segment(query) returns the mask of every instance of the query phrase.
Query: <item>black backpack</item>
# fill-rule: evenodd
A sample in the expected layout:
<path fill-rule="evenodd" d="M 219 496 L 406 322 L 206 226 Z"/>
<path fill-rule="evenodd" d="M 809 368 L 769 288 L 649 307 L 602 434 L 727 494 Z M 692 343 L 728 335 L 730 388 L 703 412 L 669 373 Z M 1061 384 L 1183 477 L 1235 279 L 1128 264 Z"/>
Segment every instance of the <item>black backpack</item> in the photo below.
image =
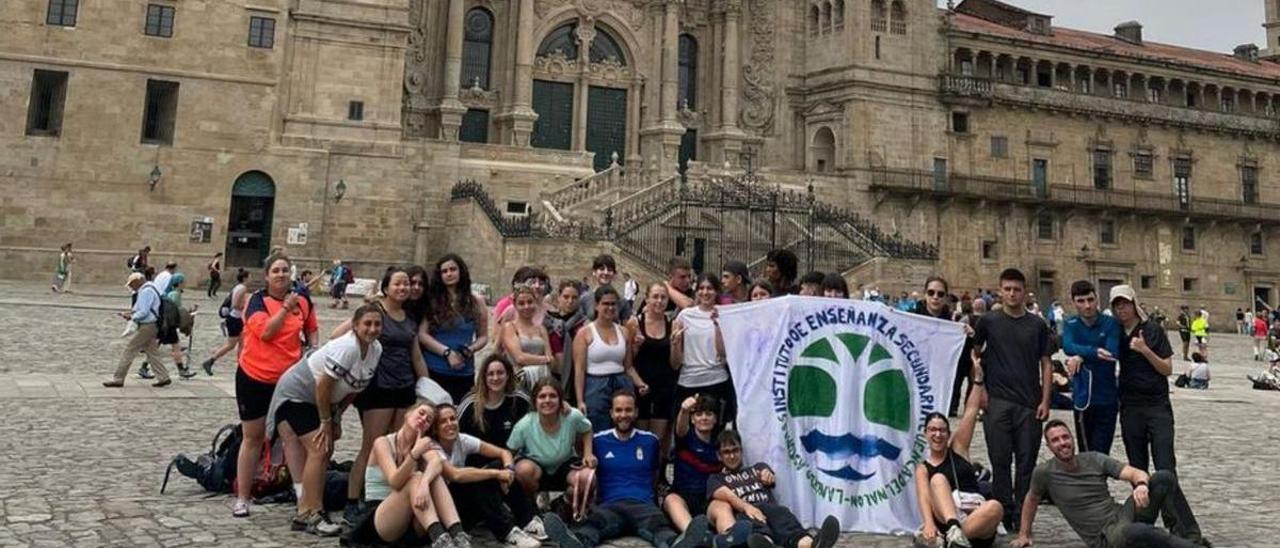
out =
<path fill-rule="evenodd" d="M 168 482 L 171 471 L 176 467 L 181 475 L 194 479 L 208 491 L 216 493 L 232 493 L 236 474 L 238 453 L 243 439 L 241 424 L 229 424 L 219 429 L 212 440 L 209 452 L 198 456 L 194 461 L 183 454 L 176 455 L 166 470 L 161 489 L 162 495 Z"/>
<path fill-rule="evenodd" d="M 177 330 L 183 323 L 183 312 L 176 303 L 165 298 L 161 292 L 153 286 L 152 288 L 157 294 L 159 300 L 159 304 L 157 312 L 156 325 L 159 333 L 164 333 L 170 330 Z"/>
<path fill-rule="evenodd" d="M 228 295 L 221 304 L 218 309 L 218 316 L 223 319 L 230 317 L 232 304 L 232 295 Z"/>

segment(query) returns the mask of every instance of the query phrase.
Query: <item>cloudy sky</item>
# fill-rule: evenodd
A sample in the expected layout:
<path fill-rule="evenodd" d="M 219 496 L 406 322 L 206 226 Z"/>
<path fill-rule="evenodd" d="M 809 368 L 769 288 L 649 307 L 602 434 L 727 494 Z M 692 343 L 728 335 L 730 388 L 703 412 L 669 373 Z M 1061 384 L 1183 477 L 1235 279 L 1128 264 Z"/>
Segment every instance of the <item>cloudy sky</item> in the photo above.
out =
<path fill-rule="evenodd" d="M 1251 42 L 1265 48 L 1265 32 L 1261 26 L 1264 20 L 1264 0 L 1003 0 L 1028 10 L 1055 16 L 1052 24 L 1109 34 L 1118 23 L 1135 19 L 1144 25 L 1144 39 L 1148 40 L 1228 53 L 1237 45 Z M 947 0 L 938 0 L 939 5 L 945 7 Z"/>

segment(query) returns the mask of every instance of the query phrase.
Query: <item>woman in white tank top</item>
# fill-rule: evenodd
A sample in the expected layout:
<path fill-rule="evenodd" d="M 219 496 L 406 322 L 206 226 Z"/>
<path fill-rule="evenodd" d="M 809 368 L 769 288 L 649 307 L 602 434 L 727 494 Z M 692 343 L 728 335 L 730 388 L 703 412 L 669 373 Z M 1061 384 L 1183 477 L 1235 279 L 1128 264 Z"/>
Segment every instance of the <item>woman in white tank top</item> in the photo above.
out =
<path fill-rule="evenodd" d="M 611 286 L 602 286 L 595 291 L 596 319 L 589 323 L 574 341 L 575 387 L 579 408 L 591 420 L 593 432 L 610 429 L 611 423 L 609 412 L 611 395 L 618 390 L 633 390 L 643 396 L 649 389 L 632 366 L 633 351 L 621 326 L 617 323 L 619 295 Z"/>

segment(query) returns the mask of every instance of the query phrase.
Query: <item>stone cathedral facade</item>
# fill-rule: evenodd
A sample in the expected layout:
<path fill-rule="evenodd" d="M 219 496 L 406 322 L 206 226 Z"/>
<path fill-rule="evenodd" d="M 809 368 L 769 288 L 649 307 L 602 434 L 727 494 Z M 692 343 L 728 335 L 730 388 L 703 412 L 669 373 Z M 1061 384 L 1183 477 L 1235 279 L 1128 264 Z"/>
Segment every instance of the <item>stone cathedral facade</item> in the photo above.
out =
<path fill-rule="evenodd" d="M 6 10 L 7 32 L 0 39 L 0 275 L 45 278 L 62 243 L 75 242 L 80 280 L 116 281 L 133 250 L 149 244 L 159 258 L 175 258 L 199 279 L 211 254 L 224 251 L 229 265 L 256 266 L 272 247 L 283 247 L 308 268 L 342 257 L 370 276 L 387 263 L 428 262 L 447 250 L 464 254 L 477 281 L 501 287 L 519 264 L 545 264 L 554 276 L 583 276 L 594 253 L 609 252 L 641 279 L 660 277 L 667 258 L 678 255 L 711 272 L 729 258 L 744 259 L 757 271 L 769 247 L 790 247 L 808 268 L 842 272 L 852 282 L 894 292 L 915 289 L 930 272 L 948 275 L 957 291 L 993 286 L 1000 268 L 1020 266 L 1043 301 L 1063 298 L 1073 279 L 1134 284 L 1155 306 L 1202 305 L 1219 314 L 1280 298 L 1280 181 L 1280 67 L 1268 55 L 1279 48 L 1280 14 L 1267 2 L 1268 44 L 1215 53 L 1143 41 L 1141 23 L 1125 22 L 1110 35 L 1056 27 L 1051 17 L 994 0 L 967 0 L 943 9 L 930 0 L 15 0 Z"/>

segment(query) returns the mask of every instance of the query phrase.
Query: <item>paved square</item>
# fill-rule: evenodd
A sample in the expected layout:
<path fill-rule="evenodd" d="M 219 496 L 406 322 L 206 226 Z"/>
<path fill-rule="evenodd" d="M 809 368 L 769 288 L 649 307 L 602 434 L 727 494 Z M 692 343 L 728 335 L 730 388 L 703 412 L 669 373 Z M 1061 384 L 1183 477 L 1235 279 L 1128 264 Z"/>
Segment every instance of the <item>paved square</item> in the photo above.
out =
<path fill-rule="evenodd" d="M 158 494 L 164 468 L 175 454 L 205 452 L 214 430 L 235 420 L 231 359 L 223 359 L 212 378 L 202 376 L 158 390 L 132 376 L 123 390 L 102 388 L 124 344 L 119 335 L 125 324 L 111 313 L 128 305 L 127 290 L 109 287 L 82 288 L 86 294 L 54 296 L 38 284 L 0 283 L 0 366 L 0 511 L 0 546 L 335 546 L 336 540 L 315 538 L 288 530 L 291 506 L 259 507 L 246 521 L 230 518 L 230 497 L 208 495 L 191 480 L 175 476 L 166 495 Z M 1280 393 L 1252 391 L 1244 377 L 1258 368 L 1245 337 L 1216 334 L 1212 337 L 1213 385 L 1209 391 L 1174 390 L 1179 471 L 1187 495 L 1207 537 L 1222 547 L 1277 546 L 1273 524 L 1280 510 L 1277 482 L 1280 478 Z M 1037 546 L 1081 546 L 1054 508 L 1042 508 L 1036 526 Z M 221 341 L 212 312 L 221 301 L 206 300 L 199 290 L 186 297 L 206 310 L 198 320 L 194 354 L 201 358 Z M 846 534 L 841 546 L 910 546 L 910 538 Z M 348 413 L 337 459 L 353 459 L 360 427 L 354 413 Z M 320 314 L 322 337 L 343 318 L 342 314 L 322 307 Z M 977 461 L 986 462 L 980 426 L 974 452 Z M 1117 439 L 1113 455 L 1123 460 L 1123 446 Z M 1113 493 L 1122 498 L 1129 490 L 1115 483 Z M 1176 372 L 1185 367 L 1185 362 L 1175 361 Z M 620 545 L 645 545 L 634 540 Z"/>

